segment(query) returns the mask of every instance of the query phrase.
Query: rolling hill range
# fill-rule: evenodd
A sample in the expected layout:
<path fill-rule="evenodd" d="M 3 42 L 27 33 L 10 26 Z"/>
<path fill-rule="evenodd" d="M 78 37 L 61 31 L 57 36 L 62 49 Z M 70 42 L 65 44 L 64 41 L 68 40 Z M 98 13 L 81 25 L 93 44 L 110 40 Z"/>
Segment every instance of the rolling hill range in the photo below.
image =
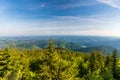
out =
<path fill-rule="evenodd" d="M 117 49 L 119 53 L 120 51 L 119 51 L 120 49 L 120 38 L 107 37 L 103 37 L 89 36 L 52 36 L 53 39 L 56 46 L 60 48 L 64 48 L 76 51 L 86 52 L 90 52 L 94 50 L 100 50 L 102 53 L 107 54 L 112 53 L 114 49 Z M 24 48 L 29 49 L 38 47 L 36 48 L 46 48 L 47 45 L 50 37 L 48 36 L 32 36 L 34 37 L 30 36 L 32 37 L 0 37 L 0 48 L 4 48 L 6 44 L 9 44 L 11 48 L 12 47 L 13 47 L 15 43 L 16 45 L 16 46 L 20 48 Z"/>

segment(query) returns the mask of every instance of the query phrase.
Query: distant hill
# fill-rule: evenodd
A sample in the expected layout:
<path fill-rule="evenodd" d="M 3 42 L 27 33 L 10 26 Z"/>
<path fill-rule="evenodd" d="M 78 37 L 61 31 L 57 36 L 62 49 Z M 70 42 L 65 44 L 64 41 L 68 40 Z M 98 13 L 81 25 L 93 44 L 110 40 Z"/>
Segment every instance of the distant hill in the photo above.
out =
<path fill-rule="evenodd" d="M 77 51 L 86 52 L 91 52 L 95 50 L 100 50 L 103 54 L 107 55 L 112 53 L 115 49 L 115 48 L 108 46 L 95 46 L 97 47 L 92 47 L 82 48 Z M 119 54 L 120 57 L 120 52 L 117 48 L 117 50 Z"/>
<path fill-rule="evenodd" d="M 54 42 L 56 46 L 56 47 L 61 48 L 67 49 L 75 51 L 84 52 L 91 52 L 95 50 L 100 50 L 103 54 L 108 55 L 106 54 L 110 54 L 117 48 L 114 48 L 110 46 L 100 46 L 88 47 L 79 43 L 70 42 L 62 41 L 54 41 Z M 30 49 L 34 47 L 35 46 L 42 48 L 46 48 L 48 43 L 48 40 L 40 40 L 36 41 L 24 41 L 17 43 L 17 45 L 18 47 Z M 120 51 L 117 49 L 119 53 L 120 55 Z"/>
<path fill-rule="evenodd" d="M 105 37 L 89 36 L 51 36 L 52 37 L 54 41 L 56 46 L 59 48 L 63 48 L 72 50 L 77 51 L 86 52 L 90 52 L 94 50 L 98 50 L 98 49 L 105 54 L 112 53 L 114 49 L 117 49 L 119 53 L 120 51 L 119 51 L 120 49 L 120 38 L 110 37 Z M 16 44 L 17 47 L 29 49 L 36 47 L 39 48 L 46 48 L 48 44 L 48 39 L 49 41 L 50 36 L 33 36 L 34 37 L 30 36 L 32 37 L 0 37 L 0 48 L 4 48 L 6 44 L 9 44 L 11 48 L 12 47 L 15 46 L 12 44 Z"/>
<path fill-rule="evenodd" d="M 33 47 L 33 46 L 37 46 L 41 48 L 46 48 L 48 44 L 48 40 L 39 40 L 35 41 L 29 40 L 31 41 L 22 41 L 16 42 L 17 47 L 20 47 L 29 49 Z M 60 41 L 54 41 L 55 46 L 59 48 L 64 48 L 72 50 L 76 50 L 75 51 L 80 49 L 83 48 L 83 45 L 77 44 L 72 42 Z"/>

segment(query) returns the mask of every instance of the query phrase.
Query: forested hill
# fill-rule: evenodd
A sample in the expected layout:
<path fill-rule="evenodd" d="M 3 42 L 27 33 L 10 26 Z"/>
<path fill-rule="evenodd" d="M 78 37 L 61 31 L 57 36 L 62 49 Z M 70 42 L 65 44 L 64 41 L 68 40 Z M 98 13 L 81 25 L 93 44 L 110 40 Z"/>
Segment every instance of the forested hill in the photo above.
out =
<path fill-rule="evenodd" d="M 114 48 L 114 46 L 108 46 L 104 44 L 103 46 L 103 44 L 99 45 L 96 45 L 100 43 L 99 41 L 97 43 L 95 39 L 93 42 L 93 39 L 89 39 L 89 37 L 87 41 L 86 38 L 81 40 L 80 39 L 80 43 L 76 40 L 76 41 L 75 43 L 73 38 L 73 40 L 69 40 L 71 39 L 69 37 L 68 40 L 63 40 L 63 36 L 62 38 L 56 37 L 55 38 L 54 42 L 56 47 L 61 48 L 63 48 L 75 51 L 84 52 L 91 52 L 95 50 L 100 50 L 103 54 L 108 55 L 106 54 L 110 54 L 112 53 L 114 49 L 118 49 L 117 50 L 120 57 L 120 50 L 118 48 Z M 0 40 L 0 45 L 1 43 L 0 47 L 3 48 L 4 48 L 6 44 L 10 46 L 10 47 L 14 47 L 15 45 L 19 48 L 31 49 L 34 48 L 40 48 L 45 49 L 47 47 L 49 40 L 48 40 L 46 36 L 46 38 L 42 37 L 38 38 L 40 37 L 34 38 L 36 39 L 30 38 L 24 38 L 17 37 L 13 38 L 4 38 Z M 76 38 L 75 36 L 75 39 L 79 39 L 80 38 Z M 103 39 L 99 40 L 102 41 L 105 39 Z"/>
<path fill-rule="evenodd" d="M 53 40 L 51 39 L 50 39 L 47 47 L 44 49 L 35 48 L 31 49 L 23 49 L 15 47 L 11 48 L 8 45 L 6 48 L 0 49 L 0 80 L 120 80 L 120 58 L 118 58 L 118 54 L 116 49 L 112 52 L 112 54 L 106 56 L 101 53 L 100 50 L 95 51 L 87 53 L 86 54 L 82 52 L 76 52 L 74 51 L 61 48 L 57 48 L 54 44 Z"/>
<path fill-rule="evenodd" d="M 55 41 L 54 42 L 55 46 L 59 48 L 62 48 L 71 50 L 81 52 L 91 52 L 95 50 L 100 50 L 103 54 L 107 55 L 112 53 L 116 48 L 114 48 L 110 46 L 98 46 L 90 47 L 92 46 L 89 47 L 88 45 L 88 47 L 84 45 L 79 43 L 71 42 L 57 40 Z M 49 41 L 47 40 L 40 40 L 36 41 L 26 41 L 28 42 L 24 41 L 19 42 L 21 43 L 16 43 L 16 46 L 20 48 L 24 48 L 29 49 L 35 48 L 35 47 L 44 49 L 45 48 L 47 47 Z M 119 57 L 120 55 L 120 50 L 118 49 L 117 49 Z"/>
<path fill-rule="evenodd" d="M 52 37 L 54 40 L 55 45 L 60 48 L 62 47 L 63 48 L 75 51 L 84 52 L 90 52 L 96 50 L 100 50 L 102 53 L 107 54 L 111 54 L 115 48 L 116 49 L 117 49 L 120 57 L 120 38 L 110 37 L 104 37 L 88 36 L 52 36 Z M 33 36 L 33 37 L 31 36 L 29 37 L 0 37 L 0 48 L 4 48 L 7 43 L 10 47 L 14 47 L 14 45 L 15 45 L 20 48 L 30 49 L 35 48 L 41 48 L 43 49 L 47 47 L 49 40 L 49 36 L 35 36 L 37 37 Z"/>

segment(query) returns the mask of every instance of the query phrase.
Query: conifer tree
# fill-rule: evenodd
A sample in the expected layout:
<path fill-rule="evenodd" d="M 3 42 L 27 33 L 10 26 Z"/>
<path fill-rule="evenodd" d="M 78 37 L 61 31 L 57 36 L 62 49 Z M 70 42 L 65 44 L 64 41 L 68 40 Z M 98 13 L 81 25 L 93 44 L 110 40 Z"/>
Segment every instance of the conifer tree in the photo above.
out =
<path fill-rule="evenodd" d="M 114 50 L 112 56 L 113 63 L 112 66 L 113 77 L 117 79 L 120 78 L 120 76 L 118 76 L 118 64 L 117 66 L 118 60 L 118 55 L 117 50 Z"/>
<path fill-rule="evenodd" d="M 109 53 L 106 57 L 105 64 L 106 67 L 110 69 L 112 68 L 112 63 L 113 65 L 112 61 L 112 57 Z"/>
<path fill-rule="evenodd" d="M 90 58 L 90 65 L 91 73 L 92 73 L 98 69 L 99 68 L 99 64 L 97 60 L 97 56 L 96 51 L 95 51 L 91 53 Z"/>
<path fill-rule="evenodd" d="M 0 50 L 0 78 L 3 78 L 7 72 L 8 70 L 8 66 L 7 63 L 8 65 L 10 54 L 9 56 L 8 49 L 3 49 L 5 50 Z"/>
<path fill-rule="evenodd" d="M 48 47 L 46 48 L 52 50 L 55 48 L 54 42 L 52 38 L 50 38 Z"/>
<path fill-rule="evenodd" d="M 105 65 L 104 61 L 105 62 L 104 58 L 99 50 L 97 51 L 95 51 L 91 53 L 90 58 L 90 65 L 91 73 L 97 72 L 95 73 L 99 74 L 102 73 L 104 69 L 104 63 Z"/>

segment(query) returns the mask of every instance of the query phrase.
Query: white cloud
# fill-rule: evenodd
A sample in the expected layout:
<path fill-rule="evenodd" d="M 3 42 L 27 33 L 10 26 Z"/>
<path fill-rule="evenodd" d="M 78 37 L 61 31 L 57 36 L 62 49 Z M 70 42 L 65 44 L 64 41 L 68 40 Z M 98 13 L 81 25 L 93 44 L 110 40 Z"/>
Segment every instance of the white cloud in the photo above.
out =
<path fill-rule="evenodd" d="M 109 18 L 97 17 L 90 17 L 72 16 L 54 16 L 53 18 L 49 19 L 38 19 L 32 20 L 34 19 L 24 20 L 20 20 L 8 19 L 4 19 L 3 21 L 3 16 L 0 20 L 0 36 L 17 36 L 34 35 L 91 35 L 108 36 L 120 36 L 120 31 L 119 33 L 120 25 L 119 21 L 120 23 L 119 17 L 113 18 L 114 17 Z"/>
<path fill-rule="evenodd" d="M 97 0 L 98 2 L 103 3 L 112 7 L 120 9 L 120 1 L 118 0 Z"/>

